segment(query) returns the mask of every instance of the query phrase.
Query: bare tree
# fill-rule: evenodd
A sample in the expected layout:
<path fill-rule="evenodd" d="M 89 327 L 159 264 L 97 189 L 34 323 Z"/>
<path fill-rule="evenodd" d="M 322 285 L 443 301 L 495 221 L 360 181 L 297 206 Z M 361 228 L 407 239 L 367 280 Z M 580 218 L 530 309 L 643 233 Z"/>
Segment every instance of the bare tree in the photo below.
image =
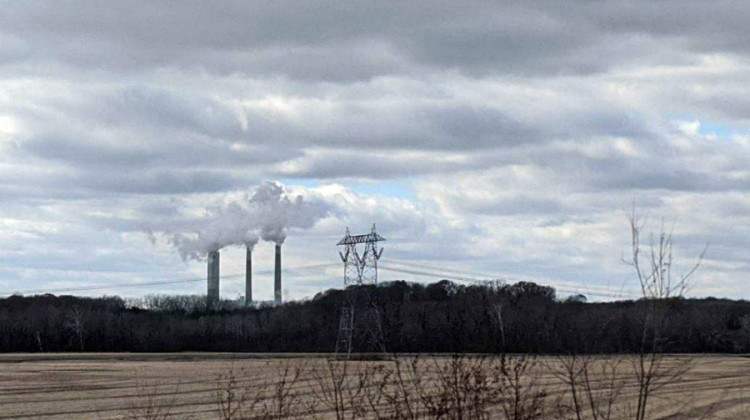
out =
<path fill-rule="evenodd" d="M 70 329 L 76 337 L 79 351 L 84 351 L 85 331 L 86 317 L 84 311 L 78 306 L 73 306 L 68 313 L 65 323 L 66 328 Z"/>
<path fill-rule="evenodd" d="M 670 366 L 664 363 L 662 348 L 667 317 L 666 312 L 669 299 L 682 297 L 690 285 L 688 281 L 699 267 L 706 252 L 706 248 L 701 252 L 696 261 L 684 274 L 678 275 L 673 274 L 674 265 L 672 231 L 665 231 L 663 224 L 658 235 L 651 234 L 648 247 L 644 249 L 641 243 L 641 235 L 644 225 L 639 219 L 634 209 L 629 220 L 631 233 L 631 252 L 630 259 L 625 261 L 634 269 L 642 294 L 643 317 L 641 326 L 639 351 L 631 361 L 637 382 L 638 396 L 634 416 L 636 420 L 646 419 L 648 405 L 653 394 L 662 387 L 679 379 L 689 368 L 689 363 L 678 366 Z"/>
<path fill-rule="evenodd" d="M 493 308 L 493 313 L 498 324 L 500 334 L 501 338 L 502 350 L 504 352 L 506 348 L 505 330 L 504 325 L 502 314 L 503 308 L 501 302 L 494 304 Z"/>
<path fill-rule="evenodd" d="M 39 352 L 44 352 L 43 340 L 42 342 L 42 340 L 40 331 L 36 331 L 35 334 L 37 345 Z"/>

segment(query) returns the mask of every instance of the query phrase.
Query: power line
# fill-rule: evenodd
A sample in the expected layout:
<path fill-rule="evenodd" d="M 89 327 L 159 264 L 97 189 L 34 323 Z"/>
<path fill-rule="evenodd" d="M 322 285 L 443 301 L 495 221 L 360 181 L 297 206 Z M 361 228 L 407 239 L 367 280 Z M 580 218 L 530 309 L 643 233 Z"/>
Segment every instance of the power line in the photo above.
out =
<path fill-rule="evenodd" d="M 393 267 L 389 265 L 379 264 L 380 268 L 388 271 L 436 279 L 440 279 L 477 284 L 484 284 L 501 279 L 486 275 L 477 276 L 482 278 L 458 276 L 452 273 L 467 274 L 480 274 L 461 270 L 455 270 L 415 263 L 408 264 L 401 262 L 391 264 L 409 267 L 416 267 L 418 269 Z M 203 277 L 135 283 L 120 283 L 105 285 L 95 285 L 50 289 L 40 289 L 13 291 L 0 291 L 0 296 L 6 296 L 16 294 L 36 294 L 55 293 L 76 292 L 111 289 L 146 287 L 174 284 L 203 282 L 207 280 Z M 613 298 L 622 297 L 639 297 L 630 293 L 611 293 L 603 291 L 597 291 L 587 290 L 583 292 L 580 290 L 563 286 L 554 288 L 563 293 L 583 293 L 589 295 Z M 337 266 L 339 265 L 334 263 L 326 263 L 322 264 L 314 264 L 289 268 L 285 268 L 284 271 L 303 271 L 321 269 Z M 244 273 L 223 275 L 223 279 L 244 277 Z M 273 270 L 259 270 L 254 274 L 271 274 Z M 431 268 L 434 270 L 426 271 L 418 268 Z"/>
<path fill-rule="evenodd" d="M 37 294 L 56 293 L 75 292 L 99 290 L 112 289 L 142 287 L 146 287 L 173 284 L 200 282 L 206 281 L 205 277 L 199 278 L 190 278 L 171 280 L 156 281 L 135 283 L 120 283 L 104 285 L 94 285 L 73 287 L 50 289 L 41 289 L 10 291 L 4 291 L 0 292 L 0 296 L 4 296 L 16 294 Z M 325 268 L 339 265 L 338 264 L 327 264 L 315 264 L 284 269 L 284 271 L 302 271 L 320 268 Z M 223 279 L 244 277 L 244 273 L 237 274 L 223 275 Z M 262 270 L 255 273 L 258 274 L 268 274 L 274 272 L 271 270 Z"/>
<path fill-rule="evenodd" d="M 388 263 L 391 264 L 414 267 L 418 267 L 426 269 L 437 270 L 443 272 L 448 272 L 467 275 L 480 277 L 493 278 L 502 278 L 499 276 L 482 273 L 464 270 L 460 270 L 449 268 L 444 267 L 440 267 L 430 264 L 424 264 L 413 262 L 407 262 L 407 260 L 394 260 L 393 258 L 389 258 Z"/>
<path fill-rule="evenodd" d="M 392 267 L 386 265 L 380 264 L 379 268 L 389 271 L 402 273 L 428 277 L 435 278 L 441 278 L 449 280 L 463 281 L 476 282 L 488 282 L 492 280 L 486 279 L 480 279 L 464 277 L 460 277 L 455 275 L 442 273 L 438 272 L 430 272 L 418 270 L 411 269 L 407 269 Z"/>
<path fill-rule="evenodd" d="M 86 286 L 52 289 L 40 289 L 32 290 L 14 291 L 12 292 L 8 291 L 0 292 L 0 295 L 10 295 L 18 293 L 23 294 L 57 293 L 64 292 L 85 291 L 98 290 L 116 288 L 124 288 L 137 287 L 152 286 L 168 284 L 186 283 L 193 282 L 206 281 L 206 278 L 192 278 L 188 279 L 171 280 L 136 283 L 121 283 L 105 285 Z M 226 276 L 224 277 L 237 277 L 243 274 Z"/>
<path fill-rule="evenodd" d="M 462 282 L 468 282 L 478 284 L 484 284 L 501 279 L 499 278 L 482 279 L 476 278 L 462 277 L 445 273 L 444 271 L 462 272 L 460 270 L 434 270 L 430 272 L 420 270 L 406 269 L 384 266 L 381 263 L 381 268 L 391 271 L 420 276 L 450 280 Z M 584 293 L 588 295 L 613 298 L 624 297 L 639 297 L 638 295 L 627 293 L 613 293 L 605 291 L 598 291 L 592 290 L 586 285 L 582 289 L 587 289 L 582 292 L 581 289 L 567 287 L 563 286 L 553 286 L 558 292 L 573 294 Z M 418 267 L 427 267 L 426 265 L 420 264 L 412 264 Z M 411 264 L 401 263 L 397 265 L 408 266 Z M 438 269 L 441 267 L 428 267 Z M 462 271 L 465 273 L 470 273 L 467 271 Z M 485 277 L 492 277 L 490 276 L 482 276 Z"/>
<path fill-rule="evenodd" d="M 333 267 L 339 267 L 339 264 L 335 263 L 326 263 L 324 264 L 313 264 L 304 266 L 300 266 L 291 268 L 284 268 L 281 270 L 288 272 L 302 271 Z M 266 269 L 264 270 L 254 271 L 253 274 L 272 274 L 274 271 L 270 269 Z"/>

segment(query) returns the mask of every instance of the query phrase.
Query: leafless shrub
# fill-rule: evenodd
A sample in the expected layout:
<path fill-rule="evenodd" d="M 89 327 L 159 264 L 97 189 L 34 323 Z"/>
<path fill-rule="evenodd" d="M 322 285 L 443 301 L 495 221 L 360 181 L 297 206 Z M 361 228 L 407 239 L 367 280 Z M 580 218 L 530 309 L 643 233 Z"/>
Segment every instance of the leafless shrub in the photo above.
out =
<path fill-rule="evenodd" d="M 266 399 L 263 403 L 261 416 L 259 418 L 271 420 L 284 419 L 290 417 L 293 413 L 293 407 L 300 406 L 300 396 L 294 388 L 298 384 L 301 374 L 304 369 L 304 365 L 294 365 L 287 361 L 278 366 L 276 377 L 279 379 L 274 383 L 270 384 L 270 399 Z"/>
<path fill-rule="evenodd" d="M 494 382 L 497 378 L 487 374 L 486 370 L 487 359 L 483 357 L 469 357 L 456 355 L 452 357 L 448 363 L 442 364 L 435 362 L 436 384 L 436 391 L 429 393 L 421 392 L 421 398 L 429 414 L 437 418 L 458 419 L 481 419 L 488 418 L 487 408 L 499 400 L 500 392 L 497 386 L 500 382 Z"/>
<path fill-rule="evenodd" d="M 347 373 L 348 364 L 345 360 L 340 363 L 336 363 L 328 359 L 323 368 L 313 366 L 312 373 L 314 379 L 315 395 L 315 399 L 321 402 L 327 410 L 333 411 L 337 420 L 344 419 L 347 403 L 345 399 L 344 390 L 347 378 Z M 315 415 L 315 409 L 311 406 L 311 414 Z"/>
<path fill-rule="evenodd" d="M 243 419 L 248 417 L 255 409 L 260 400 L 258 393 L 251 393 L 248 387 L 243 387 L 238 381 L 236 370 L 232 364 L 226 374 L 219 376 L 218 381 L 216 394 L 217 400 L 217 410 L 220 418 L 224 420 Z M 239 372 L 241 377 L 247 376 L 247 368 L 241 368 Z"/>
<path fill-rule="evenodd" d="M 526 355 L 512 356 L 501 355 L 499 362 L 492 367 L 495 373 L 496 388 L 500 394 L 500 407 L 506 419 L 513 420 L 528 420 L 544 418 L 547 393 L 541 388 L 538 374 L 534 370 L 539 365 L 535 357 Z"/>
<path fill-rule="evenodd" d="M 252 376 L 247 368 L 239 369 L 239 376 L 232 365 L 226 374 L 219 376 L 217 383 L 216 400 L 218 417 L 224 420 L 239 419 L 272 420 L 291 418 L 295 413 L 294 408 L 300 405 L 300 396 L 295 388 L 299 381 L 306 365 L 295 365 L 291 362 L 285 361 L 278 366 L 275 376 L 277 380 L 269 382 L 242 384 L 239 378 Z"/>
<path fill-rule="evenodd" d="M 620 398 L 626 381 L 618 374 L 623 359 L 611 357 L 598 357 L 587 355 L 573 355 L 556 358 L 557 365 L 549 366 L 549 371 L 564 384 L 568 391 L 565 395 L 570 399 L 570 403 L 559 402 L 557 408 L 560 417 L 565 417 L 569 414 L 574 415 L 577 420 L 581 420 L 589 417 L 595 420 L 610 420 L 615 414 L 615 404 Z"/>
<path fill-rule="evenodd" d="M 337 420 L 364 418 L 368 411 L 366 396 L 371 385 L 374 372 L 367 369 L 358 370 L 354 373 L 350 372 L 351 362 L 345 360 L 341 361 L 327 360 L 323 367 L 316 366 L 311 370 L 315 398 L 310 406 L 310 414 L 317 418 L 317 410 L 316 403 L 322 404 L 325 409 L 334 413 Z"/>
<path fill-rule="evenodd" d="M 160 392 L 161 384 L 156 380 L 144 379 L 138 374 L 135 379 L 135 395 L 130 399 L 127 414 L 127 418 L 134 420 L 160 420 L 167 419 L 170 415 L 175 405 L 176 397 L 179 391 L 179 386 L 175 385 L 165 392 Z"/>
<path fill-rule="evenodd" d="M 393 357 L 393 366 L 380 365 L 369 368 L 366 372 L 370 378 L 371 386 L 367 388 L 364 397 L 368 404 L 369 411 L 378 419 L 416 420 L 430 418 L 425 410 L 422 398 L 425 394 L 426 380 L 420 367 L 420 358 L 416 356 L 406 361 L 399 357 Z"/>
<path fill-rule="evenodd" d="M 516 420 L 538 419 L 543 415 L 546 395 L 540 388 L 537 375 L 532 371 L 536 366 L 535 359 L 527 356 L 472 356 L 456 355 L 447 361 L 435 358 L 429 364 L 417 357 L 405 361 L 400 358 L 394 358 L 393 367 L 380 366 L 370 369 L 371 382 L 365 393 L 372 413 L 379 419 L 460 419 L 475 420 L 492 419 L 500 417 Z"/>

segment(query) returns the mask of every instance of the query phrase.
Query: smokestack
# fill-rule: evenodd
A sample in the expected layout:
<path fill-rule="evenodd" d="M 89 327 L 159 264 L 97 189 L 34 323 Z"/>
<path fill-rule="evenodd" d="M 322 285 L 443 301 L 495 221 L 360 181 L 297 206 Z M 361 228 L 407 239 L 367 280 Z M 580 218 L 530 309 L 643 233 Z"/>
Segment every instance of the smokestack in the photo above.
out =
<path fill-rule="evenodd" d="M 248 246 L 244 248 L 247 249 L 247 254 L 245 258 L 245 306 L 250 306 L 251 303 L 253 303 L 253 249 Z"/>
<path fill-rule="evenodd" d="M 281 245 L 276 244 L 275 249 L 275 281 L 274 285 L 275 299 L 276 304 L 281 304 L 282 300 L 282 291 L 281 268 Z"/>
<path fill-rule="evenodd" d="M 219 301 L 220 262 L 220 254 L 218 250 L 208 252 L 207 264 L 207 300 L 210 307 L 214 307 Z"/>

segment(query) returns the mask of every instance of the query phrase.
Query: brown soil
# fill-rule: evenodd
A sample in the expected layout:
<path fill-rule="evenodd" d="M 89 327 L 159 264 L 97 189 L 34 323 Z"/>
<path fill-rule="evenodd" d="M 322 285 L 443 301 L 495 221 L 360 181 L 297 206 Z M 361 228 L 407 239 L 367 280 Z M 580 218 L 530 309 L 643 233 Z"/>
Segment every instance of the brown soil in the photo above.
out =
<path fill-rule="evenodd" d="M 127 418 L 128 413 L 151 401 L 171 414 L 170 418 L 217 419 L 217 392 L 221 377 L 233 371 L 241 389 L 259 389 L 278 380 L 280 366 L 304 366 L 303 374 L 294 391 L 301 397 L 297 410 L 300 418 L 309 417 L 304 412 L 314 398 L 315 380 L 308 373 L 313 366 L 324 366 L 326 357 L 317 355 L 182 354 L 0 354 L 0 419 L 72 419 L 102 419 Z M 669 357 L 664 361 L 673 367 L 692 362 L 692 368 L 679 380 L 669 384 L 655 396 L 650 414 L 652 418 L 750 418 L 750 359 L 741 356 L 701 355 Z M 548 402 L 565 397 L 565 387 L 548 370 L 560 360 L 548 357 L 539 359 L 538 370 L 540 384 L 549 394 Z M 619 401 L 623 416 L 628 405 L 632 405 L 635 388 L 629 381 Z M 354 361 L 352 371 L 376 364 L 394 363 L 387 361 Z M 619 367 L 618 374 L 625 378 L 632 378 L 632 366 L 626 361 Z M 425 358 L 422 363 L 438 363 L 445 358 Z M 318 407 L 319 414 L 325 414 L 325 407 Z"/>

